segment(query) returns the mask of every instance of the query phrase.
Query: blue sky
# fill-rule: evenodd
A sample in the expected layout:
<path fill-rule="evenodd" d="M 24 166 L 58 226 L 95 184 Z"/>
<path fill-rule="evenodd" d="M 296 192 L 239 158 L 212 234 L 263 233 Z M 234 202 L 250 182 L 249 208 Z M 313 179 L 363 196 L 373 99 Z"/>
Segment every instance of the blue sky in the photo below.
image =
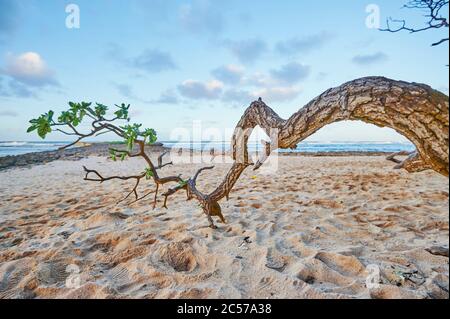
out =
<path fill-rule="evenodd" d="M 173 128 L 192 128 L 192 120 L 201 120 L 203 128 L 213 127 L 222 131 L 233 128 L 250 102 L 260 96 L 281 116 L 286 118 L 316 96 L 329 88 L 362 76 L 379 75 L 401 80 L 425 83 L 448 94 L 448 43 L 434 48 L 429 45 L 444 36 L 442 30 L 416 34 L 383 32 L 366 26 L 366 5 L 375 4 L 380 10 L 382 27 L 387 17 L 406 18 L 410 24 L 423 25 L 422 12 L 401 9 L 406 0 L 338 1 L 327 0 L 319 2 L 292 0 L 277 1 L 235 0 L 222 1 L 206 0 L 187 1 L 175 0 L 85 0 L 73 1 L 51 0 L 0 0 L 0 140 L 34 140 L 38 138 L 25 133 L 29 119 L 51 109 L 57 112 L 65 109 L 68 101 L 91 101 L 111 105 L 124 102 L 132 104 L 132 120 L 156 129 L 161 140 L 175 139 Z M 404 139 L 392 131 L 357 122 L 344 122 L 327 126 L 308 139 L 317 141 L 356 140 L 395 141 Z M 66 6 L 71 3 L 76 4 L 80 11 L 80 28 L 66 28 Z M 65 140 L 64 136 L 53 134 L 50 140 Z"/>

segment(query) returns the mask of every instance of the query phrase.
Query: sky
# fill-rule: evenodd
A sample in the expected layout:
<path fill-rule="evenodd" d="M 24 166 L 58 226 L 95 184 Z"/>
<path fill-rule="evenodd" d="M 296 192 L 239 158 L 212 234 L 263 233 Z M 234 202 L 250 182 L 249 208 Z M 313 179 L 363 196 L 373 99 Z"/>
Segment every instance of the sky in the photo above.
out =
<path fill-rule="evenodd" d="M 123 103 L 131 104 L 132 121 L 156 129 L 160 140 L 185 140 L 194 135 L 193 120 L 206 140 L 228 138 L 245 110 L 259 96 L 282 117 L 287 118 L 325 90 L 356 78 L 375 75 L 413 82 L 425 83 L 448 94 L 448 42 L 433 48 L 430 44 L 442 38 L 448 30 L 435 30 L 417 34 L 380 32 L 377 28 L 377 22 L 382 28 L 389 17 L 407 20 L 410 25 L 424 25 L 424 12 L 402 8 L 406 0 L 352 1 L 248 0 L 191 0 L 80 0 L 76 1 L 50 0 L 0 0 L 0 141 L 38 140 L 37 136 L 26 133 L 29 120 L 51 109 L 58 113 L 67 108 L 68 101 L 89 101 L 111 105 Z M 326 126 L 307 139 L 313 141 L 402 141 L 406 140 L 392 130 L 357 122 L 342 122 Z M 48 140 L 67 140 L 66 136 L 54 134 Z M 102 139 L 115 139 L 105 134 Z M 374 13 L 379 12 L 379 21 Z"/>

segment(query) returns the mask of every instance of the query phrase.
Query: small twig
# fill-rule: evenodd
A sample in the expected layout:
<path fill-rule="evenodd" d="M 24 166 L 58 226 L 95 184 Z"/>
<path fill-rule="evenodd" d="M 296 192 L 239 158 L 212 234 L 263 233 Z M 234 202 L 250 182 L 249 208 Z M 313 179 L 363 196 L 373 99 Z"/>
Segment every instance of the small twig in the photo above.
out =
<path fill-rule="evenodd" d="M 408 156 L 415 152 L 407 151 L 399 151 L 401 152 L 396 152 L 391 154 L 386 157 L 386 160 L 391 161 L 397 164 L 403 163 L 402 162 L 402 161 L 395 158 L 397 156 Z"/>

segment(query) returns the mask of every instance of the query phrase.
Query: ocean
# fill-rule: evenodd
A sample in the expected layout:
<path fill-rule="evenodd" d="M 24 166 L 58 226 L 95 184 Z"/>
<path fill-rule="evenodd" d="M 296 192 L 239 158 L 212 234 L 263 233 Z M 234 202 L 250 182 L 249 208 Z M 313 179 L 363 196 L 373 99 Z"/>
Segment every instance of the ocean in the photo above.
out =
<path fill-rule="evenodd" d="M 296 150 L 278 150 L 281 152 L 343 152 L 347 151 L 368 152 L 387 152 L 412 151 L 415 149 L 414 145 L 408 142 L 401 143 L 397 142 L 344 142 L 341 141 L 337 142 L 300 142 Z M 0 142 L 0 157 L 11 155 L 17 155 L 36 152 L 55 150 L 68 142 L 42 142 L 40 141 L 34 142 L 10 141 Z M 218 151 L 229 149 L 229 142 L 188 142 L 162 141 L 165 147 L 169 147 L 178 146 L 176 147 L 191 148 L 198 150 L 210 150 L 212 147 Z M 249 151 L 261 150 L 261 143 L 249 142 Z"/>
<path fill-rule="evenodd" d="M 60 147 L 66 144 L 66 142 L 42 142 L 38 141 L 36 142 L 14 141 L 0 141 L 0 157 L 11 155 L 19 155 L 29 153 L 47 151 L 51 150 L 55 150 Z"/>

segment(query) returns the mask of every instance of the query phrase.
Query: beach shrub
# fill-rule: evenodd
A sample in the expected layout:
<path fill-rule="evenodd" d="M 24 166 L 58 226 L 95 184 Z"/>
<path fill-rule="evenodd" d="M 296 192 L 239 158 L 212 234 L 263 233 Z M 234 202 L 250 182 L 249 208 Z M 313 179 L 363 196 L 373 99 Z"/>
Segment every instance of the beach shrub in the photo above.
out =
<path fill-rule="evenodd" d="M 130 104 L 125 104 L 115 105 L 117 109 L 114 113 L 113 117 L 109 119 L 105 117 L 110 107 L 96 102 L 94 107 L 91 102 L 80 102 L 82 103 L 68 102 L 69 106 L 68 110 L 62 111 L 55 121 L 54 118 L 54 112 L 50 110 L 49 112 L 43 114 L 37 118 L 29 121 L 31 125 L 27 130 L 28 133 L 36 131 L 40 138 L 45 139 L 47 135 L 52 132 L 59 132 L 69 136 L 78 136 L 77 142 L 82 139 L 90 137 L 94 137 L 109 132 L 113 132 L 124 138 L 124 142 L 130 151 L 138 137 L 142 137 L 145 144 L 154 144 L 157 140 L 157 134 L 155 130 L 151 128 L 142 129 L 142 124 L 128 124 L 116 127 L 110 123 L 120 120 L 130 122 L 129 113 Z M 76 129 L 87 117 L 90 121 L 93 128 L 90 132 L 82 133 Z M 123 160 L 127 153 L 122 153 L 119 157 Z M 116 156 L 115 152 L 110 152 L 114 160 Z M 70 147 L 75 144 L 71 144 L 62 148 Z"/>

